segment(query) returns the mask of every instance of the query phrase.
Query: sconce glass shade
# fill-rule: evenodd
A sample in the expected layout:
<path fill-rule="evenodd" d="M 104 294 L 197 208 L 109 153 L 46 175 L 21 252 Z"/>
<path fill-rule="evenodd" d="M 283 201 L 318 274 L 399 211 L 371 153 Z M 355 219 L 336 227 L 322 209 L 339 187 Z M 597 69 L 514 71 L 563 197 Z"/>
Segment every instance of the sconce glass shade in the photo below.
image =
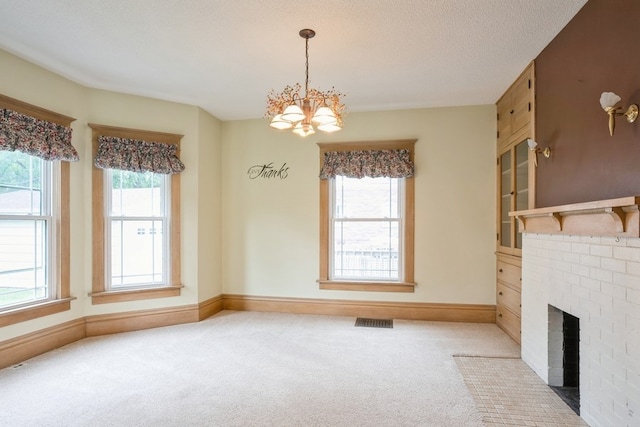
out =
<path fill-rule="evenodd" d="M 530 138 L 528 138 L 527 141 L 528 146 L 530 150 L 535 150 L 538 144 L 536 141 Z"/>
<path fill-rule="evenodd" d="M 316 111 L 312 119 L 313 122 L 317 124 L 328 124 L 333 123 L 333 124 L 337 123 L 337 119 L 335 114 L 330 108 L 326 106 L 322 106 Z"/>
<path fill-rule="evenodd" d="M 304 124 L 300 121 L 294 128 L 292 132 L 300 136 L 305 137 L 309 135 L 311 135 L 315 133 L 313 126 L 309 123 L 308 124 Z"/>
<path fill-rule="evenodd" d="M 280 130 L 287 130 L 292 128 L 293 126 L 291 122 L 282 119 L 282 114 L 277 114 L 279 115 L 274 116 L 270 123 L 270 127 Z"/>
<path fill-rule="evenodd" d="M 621 101 L 621 97 L 616 94 L 612 92 L 604 92 L 601 94 L 600 101 L 601 107 L 606 110 L 608 108 L 614 107 L 617 103 Z"/>
<path fill-rule="evenodd" d="M 281 119 L 291 122 L 298 122 L 304 119 L 305 117 L 303 110 L 299 106 L 295 104 L 291 104 L 285 109 L 281 116 Z"/>

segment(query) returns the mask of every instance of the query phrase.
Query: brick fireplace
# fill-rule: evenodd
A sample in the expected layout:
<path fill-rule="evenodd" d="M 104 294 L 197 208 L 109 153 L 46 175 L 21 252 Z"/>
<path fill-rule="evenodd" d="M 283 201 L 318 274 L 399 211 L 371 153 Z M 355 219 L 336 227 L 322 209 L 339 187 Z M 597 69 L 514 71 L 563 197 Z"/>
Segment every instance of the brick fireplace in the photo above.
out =
<path fill-rule="evenodd" d="M 562 385 L 564 374 L 562 356 L 562 325 L 563 311 L 579 320 L 579 371 L 580 415 L 589 424 L 595 426 L 640 426 L 640 247 L 638 205 L 640 198 L 636 197 L 583 204 L 514 212 L 524 230 L 522 260 L 522 359 L 550 386 Z"/>

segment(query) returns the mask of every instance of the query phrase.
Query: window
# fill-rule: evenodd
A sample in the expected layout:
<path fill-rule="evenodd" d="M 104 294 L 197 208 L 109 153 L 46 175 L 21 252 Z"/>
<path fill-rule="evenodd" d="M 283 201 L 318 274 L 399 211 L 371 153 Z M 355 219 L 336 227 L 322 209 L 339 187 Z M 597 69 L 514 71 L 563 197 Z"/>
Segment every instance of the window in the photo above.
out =
<path fill-rule="evenodd" d="M 414 186 L 412 157 L 415 140 L 360 143 L 320 143 L 321 165 L 320 196 L 320 283 L 320 289 L 413 292 L 413 256 Z"/>
<path fill-rule="evenodd" d="M 152 172 L 133 172 L 114 169 L 106 169 L 108 191 L 106 193 L 108 240 L 110 248 L 106 289 L 114 290 L 133 287 L 164 286 L 168 275 L 170 247 L 169 242 L 169 232 L 170 180 L 169 175 L 156 174 Z M 161 231 L 156 235 L 156 229 Z M 147 228 L 149 233 L 145 234 Z"/>
<path fill-rule="evenodd" d="M 35 302 L 48 300 L 55 296 L 55 289 L 51 288 L 55 282 L 52 277 L 53 270 L 50 266 L 54 257 L 52 247 L 55 237 L 55 222 L 53 217 L 52 194 L 52 163 L 18 151 L 0 151 L 0 309 L 25 306 Z"/>
<path fill-rule="evenodd" d="M 78 154 L 71 144 L 71 123 L 74 119 L 10 98 L 0 95 L 0 327 L 68 310 L 72 299 L 70 294 L 69 243 L 69 161 L 78 161 Z"/>
<path fill-rule="evenodd" d="M 330 260 L 330 280 L 358 280 L 399 281 L 402 276 L 399 259 L 402 255 L 400 231 L 403 227 L 403 207 L 401 195 L 404 185 L 404 179 L 400 178 L 376 177 L 350 178 L 339 175 L 330 180 L 330 201 L 332 205 L 330 212 L 330 246 L 332 253 Z"/>
<path fill-rule="evenodd" d="M 95 304 L 174 296 L 180 295 L 181 286 L 180 277 L 180 185 L 179 174 L 184 168 L 178 157 L 180 135 L 161 133 L 92 124 L 95 164 L 93 172 L 93 231 L 94 235 L 93 258 L 93 283 L 92 300 Z"/>

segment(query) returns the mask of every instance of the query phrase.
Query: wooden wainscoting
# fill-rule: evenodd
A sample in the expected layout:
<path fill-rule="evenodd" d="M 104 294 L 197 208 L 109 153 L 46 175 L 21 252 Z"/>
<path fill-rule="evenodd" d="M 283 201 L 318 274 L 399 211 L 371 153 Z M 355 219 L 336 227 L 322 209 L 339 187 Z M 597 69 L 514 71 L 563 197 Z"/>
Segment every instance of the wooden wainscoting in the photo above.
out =
<path fill-rule="evenodd" d="M 317 299 L 262 297 L 226 294 L 211 298 L 197 304 L 177 307 L 134 311 L 130 312 L 88 316 L 8 340 L 0 343 L 0 369 L 4 368 L 87 337 L 146 329 L 201 321 L 223 310 L 256 311 L 377 318 L 478 323 L 496 323 L 496 309 L 494 305 L 418 303 L 361 301 Z"/>

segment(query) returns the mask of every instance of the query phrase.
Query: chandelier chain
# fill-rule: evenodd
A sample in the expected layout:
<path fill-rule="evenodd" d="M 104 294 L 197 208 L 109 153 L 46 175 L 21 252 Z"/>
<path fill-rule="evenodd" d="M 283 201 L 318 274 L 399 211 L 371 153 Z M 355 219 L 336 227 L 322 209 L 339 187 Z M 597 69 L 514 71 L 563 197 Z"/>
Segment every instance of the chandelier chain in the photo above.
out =
<path fill-rule="evenodd" d="M 305 50 L 306 58 L 306 62 L 305 93 L 305 99 L 308 98 L 309 77 L 309 37 L 306 37 Z"/>

